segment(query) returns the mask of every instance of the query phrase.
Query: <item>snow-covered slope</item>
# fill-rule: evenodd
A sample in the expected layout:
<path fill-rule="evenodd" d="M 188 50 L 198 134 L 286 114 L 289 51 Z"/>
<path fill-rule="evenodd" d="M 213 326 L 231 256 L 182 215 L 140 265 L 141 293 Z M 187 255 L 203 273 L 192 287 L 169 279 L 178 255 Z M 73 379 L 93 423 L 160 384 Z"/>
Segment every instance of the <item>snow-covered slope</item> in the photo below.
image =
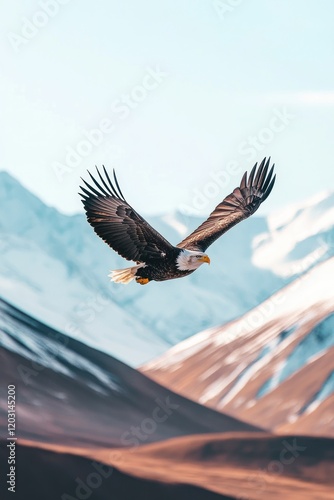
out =
<path fill-rule="evenodd" d="M 334 410 L 333 403 L 334 383 L 334 257 L 314 267 L 304 275 L 288 285 L 241 318 L 222 327 L 210 329 L 198 334 L 176 346 L 159 358 L 143 367 L 143 371 L 157 381 L 182 394 L 211 407 L 246 419 L 250 422 L 262 423 L 266 428 L 302 431 L 300 420 L 305 423 L 305 432 L 334 436 Z M 316 425 L 309 415 L 316 411 L 320 425 Z M 326 416 L 321 416 L 321 408 L 326 412 Z M 313 430 L 309 422 L 314 424 Z"/>
<path fill-rule="evenodd" d="M 132 283 L 125 287 L 110 283 L 107 275 L 110 270 L 129 265 L 112 251 L 95 235 L 82 214 L 66 216 L 47 206 L 21 186 L 18 182 L 5 172 L 0 172 L 0 295 L 22 309 L 60 330 L 93 346 L 104 350 L 133 365 L 138 365 L 164 352 L 168 348 L 203 329 L 235 319 L 257 305 L 287 283 L 293 277 L 281 272 L 281 261 L 287 255 L 277 257 L 274 262 L 267 263 L 276 237 L 281 236 L 276 246 L 283 247 L 284 239 L 289 239 L 290 254 L 302 242 L 303 234 L 296 238 L 296 231 L 288 231 L 291 220 L 285 220 L 286 233 L 262 217 L 253 217 L 235 227 L 209 249 L 212 266 L 203 266 L 188 278 L 162 283 L 151 283 L 144 287 Z M 320 212 L 329 229 L 324 230 L 324 223 L 319 234 L 306 235 L 307 259 L 301 258 L 300 274 L 310 267 L 334 246 L 329 236 L 334 225 L 333 196 L 328 195 L 321 201 L 311 202 L 299 210 L 314 211 L 314 218 Z M 150 222 L 175 245 L 203 219 L 176 213 L 149 218 Z"/>
<path fill-rule="evenodd" d="M 108 268 L 120 264 L 121 260 L 95 238 L 82 215 L 68 217 L 45 205 L 5 173 L 1 173 L 0 181 L 0 253 L 0 296 L 52 326 L 93 346 L 114 354 L 119 358 L 135 364 L 164 351 L 169 344 L 157 336 L 152 335 L 152 331 L 141 321 L 126 311 L 122 304 L 122 294 L 124 290 L 109 287 L 107 276 Z"/>
<path fill-rule="evenodd" d="M 302 205 L 290 205 L 268 217 L 268 232 L 259 235 L 254 241 L 253 264 L 262 269 L 272 269 L 277 274 L 285 278 L 289 278 L 299 275 L 323 258 L 328 258 L 329 255 L 334 255 L 334 193 L 324 192 L 312 198 Z"/>

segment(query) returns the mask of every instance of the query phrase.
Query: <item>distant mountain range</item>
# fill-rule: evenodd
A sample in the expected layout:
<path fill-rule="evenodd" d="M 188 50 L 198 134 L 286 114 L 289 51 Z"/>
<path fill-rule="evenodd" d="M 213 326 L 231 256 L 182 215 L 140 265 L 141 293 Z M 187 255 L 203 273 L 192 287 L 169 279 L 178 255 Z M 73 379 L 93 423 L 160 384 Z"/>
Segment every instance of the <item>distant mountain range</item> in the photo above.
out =
<path fill-rule="evenodd" d="M 0 172 L 0 296 L 25 311 L 61 331 L 90 345 L 101 349 L 132 365 L 139 365 L 163 353 L 170 347 L 203 329 L 225 323 L 240 316 L 263 301 L 294 278 L 330 255 L 334 250 L 334 194 L 326 193 L 301 205 L 267 218 L 255 216 L 234 228 L 209 249 L 212 265 L 203 267 L 188 278 L 164 283 L 151 283 L 144 288 L 134 283 L 127 286 L 111 284 L 107 275 L 110 269 L 124 267 L 128 264 L 97 238 L 82 214 L 67 216 L 48 206 L 28 191 L 6 172 Z M 148 218 L 157 229 L 175 244 L 200 223 L 202 219 L 176 213 Z"/>

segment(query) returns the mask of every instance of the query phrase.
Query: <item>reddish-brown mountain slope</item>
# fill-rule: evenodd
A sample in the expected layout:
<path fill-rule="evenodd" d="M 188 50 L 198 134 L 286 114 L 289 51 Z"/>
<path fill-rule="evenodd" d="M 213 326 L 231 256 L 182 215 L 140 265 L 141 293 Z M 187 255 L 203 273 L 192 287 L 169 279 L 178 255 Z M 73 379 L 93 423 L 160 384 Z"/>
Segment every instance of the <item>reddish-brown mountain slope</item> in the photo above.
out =
<path fill-rule="evenodd" d="M 224 326 L 205 331 L 177 345 L 159 358 L 144 366 L 142 371 L 157 381 L 185 396 L 211 407 L 245 419 L 252 423 L 276 430 L 285 429 L 303 431 L 316 435 L 334 436 L 334 411 L 332 394 L 334 390 L 334 294 L 332 278 L 334 274 L 334 258 L 320 264 L 303 276 L 276 293 L 268 300 L 241 318 Z"/>

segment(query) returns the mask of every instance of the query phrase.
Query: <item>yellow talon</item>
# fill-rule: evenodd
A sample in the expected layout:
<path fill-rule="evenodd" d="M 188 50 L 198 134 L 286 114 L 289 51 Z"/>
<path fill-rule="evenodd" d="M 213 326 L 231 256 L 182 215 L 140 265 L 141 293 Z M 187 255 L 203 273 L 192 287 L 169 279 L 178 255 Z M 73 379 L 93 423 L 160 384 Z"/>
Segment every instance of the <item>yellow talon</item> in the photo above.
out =
<path fill-rule="evenodd" d="M 136 280 L 136 282 L 142 285 L 144 285 L 148 283 L 149 283 L 150 280 L 147 278 L 143 278 L 137 277 Z"/>

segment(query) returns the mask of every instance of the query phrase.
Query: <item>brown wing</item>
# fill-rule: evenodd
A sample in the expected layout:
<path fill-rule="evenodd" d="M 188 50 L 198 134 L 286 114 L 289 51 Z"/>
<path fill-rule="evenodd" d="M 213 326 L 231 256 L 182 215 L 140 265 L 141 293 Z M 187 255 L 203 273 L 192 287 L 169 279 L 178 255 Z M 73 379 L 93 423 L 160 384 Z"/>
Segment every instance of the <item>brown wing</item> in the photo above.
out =
<path fill-rule="evenodd" d="M 114 171 L 114 180 L 115 184 L 113 184 L 104 166 L 105 179 L 101 174 L 97 168 L 97 172 L 100 179 L 100 183 L 88 172 L 96 188 L 90 185 L 82 179 L 87 188 L 81 187 L 82 193 L 78 193 L 82 196 L 82 201 L 85 209 L 88 221 L 92 226 L 97 235 L 103 239 L 109 246 L 126 259 L 134 261 L 147 263 L 153 260 L 160 259 L 168 252 L 176 249 L 167 240 L 143 219 L 126 201 L 119 187 L 116 176 Z"/>
<path fill-rule="evenodd" d="M 208 219 L 203 223 L 192 233 L 176 246 L 183 248 L 204 251 L 218 238 L 236 224 L 252 215 L 269 195 L 273 187 L 275 181 L 276 175 L 272 178 L 274 166 L 268 171 L 270 160 L 265 158 L 261 163 L 257 169 L 257 162 L 251 171 L 247 181 L 247 171 L 244 175 L 238 188 L 237 188 L 220 203 L 210 215 Z"/>

